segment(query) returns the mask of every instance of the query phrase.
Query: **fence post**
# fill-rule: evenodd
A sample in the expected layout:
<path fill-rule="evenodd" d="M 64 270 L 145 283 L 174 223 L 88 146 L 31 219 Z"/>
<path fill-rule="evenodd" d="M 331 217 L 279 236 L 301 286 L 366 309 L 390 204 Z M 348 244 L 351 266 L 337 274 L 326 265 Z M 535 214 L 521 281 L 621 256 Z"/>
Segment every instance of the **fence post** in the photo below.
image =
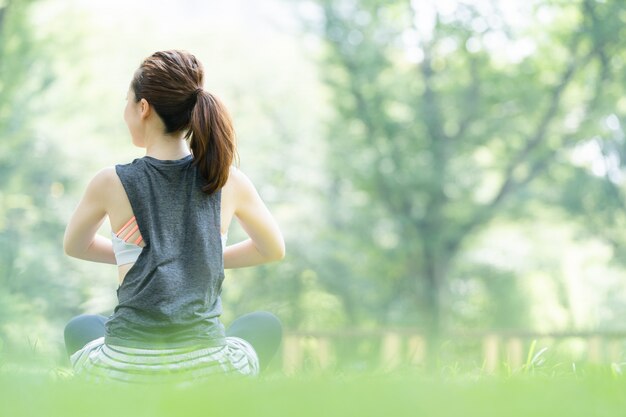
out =
<path fill-rule="evenodd" d="M 612 339 L 609 344 L 609 358 L 611 362 L 616 363 L 620 363 L 622 360 L 622 344 L 620 340 Z"/>
<path fill-rule="evenodd" d="M 291 375 L 298 371 L 301 367 L 302 359 L 302 349 L 299 336 L 285 336 L 283 343 L 283 369 L 286 375 Z"/>
<path fill-rule="evenodd" d="M 330 349 L 330 342 L 328 337 L 320 337 L 317 339 L 318 355 L 318 359 L 319 365 L 321 370 L 324 370 L 328 368 L 330 364 L 331 358 L 330 359 L 331 354 Z"/>
<path fill-rule="evenodd" d="M 522 365 L 523 361 L 523 344 L 521 339 L 517 338 L 510 338 L 507 343 L 507 359 L 511 370 L 519 369 Z"/>
<path fill-rule="evenodd" d="M 400 364 L 401 352 L 402 343 L 401 338 L 397 333 L 386 332 L 382 342 L 381 360 L 383 369 L 387 370 L 391 370 L 395 368 Z"/>
<path fill-rule="evenodd" d="M 498 366 L 499 346 L 499 340 L 498 336 L 492 334 L 485 336 L 483 343 L 483 350 L 485 366 L 485 371 L 488 373 L 493 373 L 497 370 Z"/>
<path fill-rule="evenodd" d="M 426 354 L 427 345 L 425 340 L 422 336 L 418 335 L 413 335 L 408 339 L 407 354 L 407 358 L 410 364 L 419 365 L 423 364 Z"/>
<path fill-rule="evenodd" d="M 588 344 L 588 359 L 590 363 L 596 364 L 601 363 L 602 359 L 602 339 L 598 336 L 594 336 L 589 339 Z"/>

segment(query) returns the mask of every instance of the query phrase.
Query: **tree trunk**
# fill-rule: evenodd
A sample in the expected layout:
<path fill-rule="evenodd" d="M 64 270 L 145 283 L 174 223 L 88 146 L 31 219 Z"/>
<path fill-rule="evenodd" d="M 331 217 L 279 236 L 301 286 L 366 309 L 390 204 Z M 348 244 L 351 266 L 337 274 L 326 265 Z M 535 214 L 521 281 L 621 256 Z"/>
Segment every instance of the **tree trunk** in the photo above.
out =
<path fill-rule="evenodd" d="M 441 300 L 442 292 L 445 286 L 450 258 L 444 253 L 445 251 L 437 247 L 426 242 L 423 251 L 423 255 L 422 276 L 416 278 L 425 284 L 422 291 L 418 296 L 419 301 L 422 302 L 426 314 L 424 331 L 428 344 L 426 355 L 427 368 L 431 370 L 435 369 L 438 354 L 442 339 L 444 318 L 443 317 L 444 313 Z M 419 282 L 416 282 L 416 286 L 419 286 Z"/>

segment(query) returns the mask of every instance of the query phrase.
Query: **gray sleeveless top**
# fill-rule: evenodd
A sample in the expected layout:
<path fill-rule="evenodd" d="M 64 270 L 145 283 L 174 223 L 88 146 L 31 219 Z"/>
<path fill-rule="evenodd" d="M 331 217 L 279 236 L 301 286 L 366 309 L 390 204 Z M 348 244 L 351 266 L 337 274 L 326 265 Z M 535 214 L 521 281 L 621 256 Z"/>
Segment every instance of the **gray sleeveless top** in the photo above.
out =
<path fill-rule="evenodd" d="M 211 346 L 225 346 L 225 329 L 219 318 L 222 312 L 220 294 L 224 277 L 223 252 L 220 231 L 220 215 L 221 189 L 209 196 L 200 189 L 204 182 L 195 166 L 192 155 L 178 160 L 160 160 L 146 156 L 115 168 L 131 204 L 145 247 L 117 290 L 118 303 L 105 325 L 105 344 L 144 348 L 170 348 L 194 345 Z"/>

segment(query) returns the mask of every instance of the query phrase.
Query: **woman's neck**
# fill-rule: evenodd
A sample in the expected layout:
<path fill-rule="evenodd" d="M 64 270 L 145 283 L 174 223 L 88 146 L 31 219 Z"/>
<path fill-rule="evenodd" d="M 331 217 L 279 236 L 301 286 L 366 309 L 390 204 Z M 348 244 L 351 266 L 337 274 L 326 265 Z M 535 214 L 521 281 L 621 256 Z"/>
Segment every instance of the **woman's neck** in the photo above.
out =
<path fill-rule="evenodd" d="M 157 159 L 166 160 L 175 160 L 183 158 L 191 153 L 183 137 L 177 138 L 170 136 L 162 136 L 164 137 L 156 138 L 146 146 L 146 155 Z"/>

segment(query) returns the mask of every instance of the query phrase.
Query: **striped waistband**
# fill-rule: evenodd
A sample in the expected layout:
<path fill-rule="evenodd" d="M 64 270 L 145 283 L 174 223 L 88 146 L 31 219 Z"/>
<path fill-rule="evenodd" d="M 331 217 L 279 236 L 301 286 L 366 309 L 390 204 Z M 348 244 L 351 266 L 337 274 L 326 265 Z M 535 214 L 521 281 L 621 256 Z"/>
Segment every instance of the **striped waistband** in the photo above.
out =
<path fill-rule="evenodd" d="M 149 349 L 131 348 L 123 346 L 110 345 L 104 344 L 102 347 L 102 353 L 112 361 L 136 364 L 147 364 L 164 365 L 185 362 L 189 361 L 192 362 L 197 359 L 211 357 L 218 357 L 227 347 L 226 345 L 218 347 L 198 347 L 165 349 Z"/>
<path fill-rule="evenodd" d="M 103 344 L 103 338 L 96 339 L 85 346 L 82 352 L 78 352 L 73 356 L 72 361 L 75 370 L 90 380 L 111 380 L 123 382 L 159 383 L 177 380 L 186 381 L 200 381 L 220 375 L 242 376 L 246 375 L 255 376 L 259 373 L 258 357 L 252 346 L 246 341 L 237 337 L 228 337 L 226 345 L 218 347 L 196 347 L 165 349 L 145 349 Z"/>
<path fill-rule="evenodd" d="M 215 334 L 205 335 L 201 338 L 196 338 L 192 340 L 183 340 L 174 342 L 170 341 L 145 339 L 141 340 L 123 338 L 105 332 L 104 341 L 107 345 L 135 349 L 161 350 L 162 351 L 178 349 L 184 350 L 193 349 L 198 349 L 204 347 L 218 347 L 226 344 L 226 336 L 218 331 Z"/>

